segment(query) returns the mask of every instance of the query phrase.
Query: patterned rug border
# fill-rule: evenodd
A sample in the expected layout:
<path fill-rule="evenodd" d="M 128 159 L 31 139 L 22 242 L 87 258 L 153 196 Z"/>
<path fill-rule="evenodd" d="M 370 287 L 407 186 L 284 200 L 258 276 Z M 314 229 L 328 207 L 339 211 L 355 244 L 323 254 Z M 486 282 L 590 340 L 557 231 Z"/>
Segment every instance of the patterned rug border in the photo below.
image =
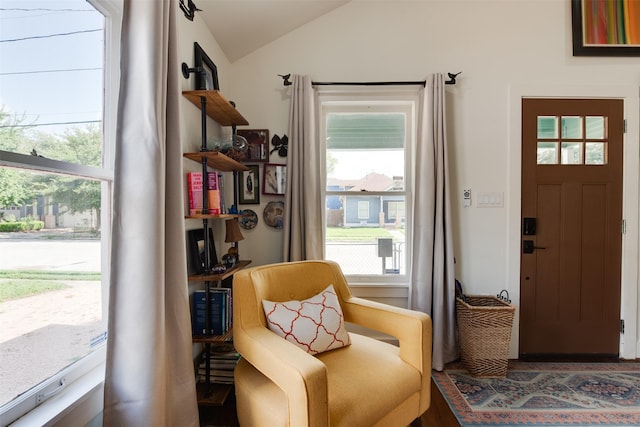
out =
<path fill-rule="evenodd" d="M 575 411 L 571 410 L 528 410 L 508 411 L 497 409 L 478 411 L 473 410 L 447 373 L 467 372 L 459 362 L 447 365 L 444 372 L 432 371 L 433 379 L 458 420 L 462 427 L 473 426 L 575 426 L 640 426 L 640 411 L 622 410 L 604 410 L 600 409 Z M 631 362 L 609 363 L 550 363 L 509 361 L 509 371 L 547 371 L 579 373 L 608 372 L 627 372 L 636 373 L 640 372 L 640 363 Z"/>

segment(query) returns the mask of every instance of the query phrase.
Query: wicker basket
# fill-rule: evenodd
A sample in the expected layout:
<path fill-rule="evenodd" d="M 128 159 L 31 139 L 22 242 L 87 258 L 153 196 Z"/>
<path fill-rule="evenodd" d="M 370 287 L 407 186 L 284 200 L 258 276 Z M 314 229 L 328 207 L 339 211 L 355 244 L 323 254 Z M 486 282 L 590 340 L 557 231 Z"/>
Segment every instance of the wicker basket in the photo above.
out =
<path fill-rule="evenodd" d="M 461 357 L 463 365 L 474 377 L 505 377 L 507 372 L 508 356 L 515 307 L 508 303 L 496 297 L 467 295 L 464 302 L 460 297 L 456 298 L 456 312 L 461 348 Z"/>

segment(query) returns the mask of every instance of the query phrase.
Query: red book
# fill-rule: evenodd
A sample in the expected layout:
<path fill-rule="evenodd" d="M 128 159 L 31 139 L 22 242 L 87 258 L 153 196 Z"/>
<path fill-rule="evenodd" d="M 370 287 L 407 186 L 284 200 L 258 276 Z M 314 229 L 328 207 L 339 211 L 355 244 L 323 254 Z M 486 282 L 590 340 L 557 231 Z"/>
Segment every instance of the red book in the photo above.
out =
<path fill-rule="evenodd" d="M 209 183 L 208 188 L 208 206 L 210 214 L 220 214 L 221 212 L 220 193 L 217 172 L 213 171 L 207 174 Z"/>
<path fill-rule="evenodd" d="M 199 214 L 203 214 L 203 200 L 202 196 L 203 192 L 203 187 L 202 172 L 189 172 L 187 175 L 187 183 L 189 207 L 189 211 L 190 215 Z M 218 183 L 217 173 L 214 171 L 207 173 L 208 183 L 208 214 L 220 214 L 220 193 Z"/>
<path fill-rule="evenodd" d="M 188 172 L 187 175 L 187 187 L 188 193 L 189 211 L 190 215 L 198 214 L 202 213 L 202 173 L 196 172 Z"/>

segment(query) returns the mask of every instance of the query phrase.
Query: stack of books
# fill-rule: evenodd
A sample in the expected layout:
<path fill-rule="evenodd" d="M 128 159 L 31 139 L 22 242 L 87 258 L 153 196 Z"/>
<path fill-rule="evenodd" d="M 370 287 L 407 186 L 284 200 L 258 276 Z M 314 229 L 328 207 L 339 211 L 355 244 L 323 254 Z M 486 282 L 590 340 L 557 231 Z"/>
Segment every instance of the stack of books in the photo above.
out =
<path fill-rule="evenodd" d="M 190 215 L 203 214 L 203 177 L 201 172 L 189 172 L 187 175 L 187 187 L 189 207 L 189 211 Z M 208 188 L 207 192 L 208 196 L 208 214 L 221 214 L 221 195 L 218 175 L 216 171 L 212 171 L 207 173 Z"/>
<path fill-rule="evenodd" d="M 196 290 L 193 294 L 193 311 L 192 332 L 194 336 L 223 335 L 228 332 L 232 322 L 232 306 L 231 289 L 227 288 L 211 288 L 209 298 L 210 307 L 209 311 L 210 317 L 209 326 L 207 329 L 206 316 L 206 290 Z"/>
<path fill-rule="evenodd" d="M 220 347 L 212 348 L 210 352 L 210 379 L 212 383 L 225 384 L 234 384 L 234 370 L 240 357 L 231 344 Z M 199 381 L 203 382 L 206 381 L 206 363 L 203 359 L 199 367 Z"/>

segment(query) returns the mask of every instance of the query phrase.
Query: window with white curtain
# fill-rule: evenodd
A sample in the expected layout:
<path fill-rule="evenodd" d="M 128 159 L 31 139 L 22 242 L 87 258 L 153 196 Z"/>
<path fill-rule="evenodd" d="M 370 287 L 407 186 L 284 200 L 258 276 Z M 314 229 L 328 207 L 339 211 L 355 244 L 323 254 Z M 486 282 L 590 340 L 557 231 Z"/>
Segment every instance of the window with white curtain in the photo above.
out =
<path fill-rule="evenodd" d="M 320 90 L 320 139 L 324 144 L 326 178 L 325 195 L 325 258 L 338 262 L 350 281 L 406 284 L 411 234 L 411 223 L 407 217 L 412 198 L 412 172 L 410 159 L 415 147 L 417 89 L 368 88 L 362 91 L 350 90 Z"/>
<path fill-rule="evenodd" d="M 9 423 L 56 395 L 64 394 L 75 381 L 103 364 L 105 357 L 109 269 L 109 246 L 116 106 L 117 102 L 119 34 L 122 6 L 119 0 L 67 0 L 63 1 L 3 0 L 0 12 L 0 221 L 0 381 L 0 424 Z"/>

